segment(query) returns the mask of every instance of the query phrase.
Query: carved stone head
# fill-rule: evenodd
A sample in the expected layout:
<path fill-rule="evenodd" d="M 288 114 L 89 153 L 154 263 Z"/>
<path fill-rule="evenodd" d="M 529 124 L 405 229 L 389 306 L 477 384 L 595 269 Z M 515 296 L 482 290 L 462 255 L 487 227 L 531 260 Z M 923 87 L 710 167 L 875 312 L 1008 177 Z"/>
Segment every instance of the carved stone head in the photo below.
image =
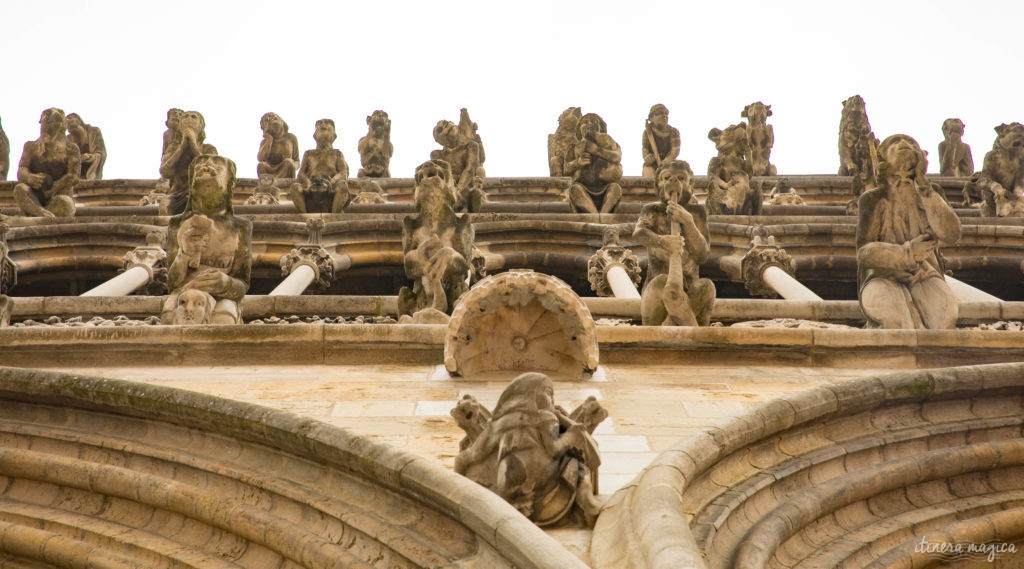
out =
<path fill-rule="evenodd" d="M 993 148 L 1002 150 L 1009 154 L 1024 158 L 1024 125 L 1015 122 L 1008 124 L 1003 124 L 994 128 L 997 135 Z"/>
<path fill-rule="evenodd" d="M 169 129 L 176 129 L 178 125 L 182 115 L 184 114 L 184 110 L 177 108 L 172 108 L 167 111 L 167 116 L 165 124 Z"/>
<path fill-rule="evenodd" d="M 181 114 L 178 123 L 177 133 L 182 136 L 190 134 L 195 137 L 196 141 L 201 144 L 205 139 L 205 120 L 202 114 L 196 111 L 188 111 Z"/>
<path fill-rule="evenodd" d="M 188 289 L 181 292 L 177 299 L 173 315 L 172 324 L 210 324 L 216 303 L 215 299 L 206 292 L 194 289 Z"/>
<path fill-rule="evenodd" d="M 288 132 L 288 126 L 284 120 L 278 115 L 272 112 L 268 112 L 261 117 L 260 126 L 264 133 L 268 133 L 276 137 L 282 136 Z"/>
<path fill-rule="evenodd" d="M 607 126 L 605 122 L 600 116 L 595 113 L 589 113 L 582 116 L 577 126 L 576 135 L 577 139 L 581 139 L 595 136 L 600 133 L 607 133 Z"/>
<path fill-rule="evenodd" d="M 446 120 L 440 120 L 435 126 L 433 130 L 433 139 L 444 147 L 449 148 L 457 145 L 459 141 L 458 127 L 453 122 Z"/>
<path fill-rule="evenodd" d="M 334 120 L 327 118 L 316 120 L 314 134 L 313 136 L 319 147 L 321 145 L 331 146 L 337 137 Z"/>
<path fill-rule="evenodd" d="M 415 181 L 414 198 L 419 211 L 433 211 L 442 206 L 455 207 L 455 189 L 453 184 L 451 168 L 448 162 L 441 160 L 430 160 L 418 166 L 415 172 Z"/>
<path fill-rule="evenodd" d="M 740 123 L 735 125 L 731 125 L 724 130 L 714 128 L 709 131 L 708 138 L 714 142 L 716 147 L 720 154 L 729 155 L 741 155 L 745 153 L 748 146 L 746 134 L 746 124 Z"/>
<path fill-rule="evenodd" d="M 692 194 L 693 171 L 687 161 L 677 160 L 671 160 L 661 164 L 655 172 L 655 179 L 656 189 L 659 197 L 664 204 L 672 203 L 685 204 L 690 201 Z"/>
<path fill-rule="evenodd" d="M 83 137 L 84 138 L 86 125 L 79 115 L 76 113 L 69 113 L 66 117 L 68 133 L 70 134 L 74 133 Z"/>
<path fill-rule="evenodd" d="M 648 117 L 648 120 L 656 126 L 663 127 L 667 125 L 668 123 L 669 112 L 666 106 L 662 104 L 655 104 L 650 109 Z"/>
<path fill-rule="evenodd" d="M 950 118 L 943 121 L 942 130 L 944 137 L 948 139 L 952 138 L 956 138 L 958 139 L 963 137 L 965 124 L 958 118 Z"/>
<path fill-rule="evenodd" d="M 371 115 L 366 118 L 367 125 L 369 126 L 370 131 L 377 135 L 382 136 L 390 133 L 391 122 L 387 113 L 382 110 L 375 110 Z"/>
<path fill-rule="evenodd" d="M 852 114 L 857 113 L 862 114 L 866 114 L 866 107 L 864 99 L 859 95 L 854 95 L 843 102 L 843 114 Z"/>
<path fill-rule="evenodd" d="M 924 174 L 927 164 L 926 153 L 912 137 L 904 134 L 895 134 L 886 138 L 878 147 L 879 171 L 879 180 L 885 180 L 892 176 L 914 177 L 920 181 L 924 181 Z"/>
<path fill-rule="evenodd" d="M 558 119 L 559 130 L 567 130 L 570 132 L 574 132 L 582 116 L 581 107 L 569 107 L 561 113 Z"/>
<path fill-rule="evenodd" d="M 771 106 L 759 101 L 746 106 L 741 114 L 741 118 L 747 118 L 750 124 L 765 124 L 768 116 L 772 116 Z"/>
<path fill-rule="evenodd" d="M 223 156 L 207 154 L 202 154 L 194 159 L 189 167 L 189 201 L 186 210 L 206 215 L 228 214 L 232 212 L 232 197 L 236 174 L 236 166 L 233 161 Z"/>
<path fill-rule="evenodd" d="M 67 127 L 67 120 L 64 111 L 58 108 L 48 108 L 42 112 L 40 119 L 41 128 L 41 132 L 46 134 L 53 135 L 65 131 Z"/>

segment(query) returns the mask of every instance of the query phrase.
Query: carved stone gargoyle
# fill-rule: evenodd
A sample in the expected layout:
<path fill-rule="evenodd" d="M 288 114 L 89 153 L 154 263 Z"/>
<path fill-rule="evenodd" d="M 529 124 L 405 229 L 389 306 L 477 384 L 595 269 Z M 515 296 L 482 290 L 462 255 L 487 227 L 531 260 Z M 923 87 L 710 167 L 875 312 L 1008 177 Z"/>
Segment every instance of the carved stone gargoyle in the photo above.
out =
<path fill-rule="evenodd" d="M 501 395 L 492 413 L 470 395 L 466 395 L 450 413 L 466 434 L 455 460 L 455 471 L 492 490 L 539 526 L 575 523 L 593 527 L 602 504 L 597 497 L 597 476 L 600 460 L 596 443 L 590 434 L 609 414 L 594 397 L 590 397 L 570 414 L 554 403 L 552 381 L 547 375 L 532 372 L 522 374 L 513 380 Z"/>

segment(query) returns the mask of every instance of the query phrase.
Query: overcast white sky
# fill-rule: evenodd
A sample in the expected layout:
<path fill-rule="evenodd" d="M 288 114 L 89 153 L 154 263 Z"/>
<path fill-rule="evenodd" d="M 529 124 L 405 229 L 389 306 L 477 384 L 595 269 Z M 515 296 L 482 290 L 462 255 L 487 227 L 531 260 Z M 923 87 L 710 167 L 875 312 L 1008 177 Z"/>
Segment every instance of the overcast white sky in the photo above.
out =
<path fill-rule="evenodd" d="M 625 175 L 641 174 L 640 138 L 650 105 L 661 102 L 670 107 L 670 123 L 682 131 L 682 156 L 702 175 L 714 150 L 707 130 L 739 122 L 743 106 L 759 100 L 772 105 L 776 144 L 771 158 L 781 174 L 835 173 L 838 169 L 837 134 L 842 100 L 861 93 L 876 137 L 902 132 L 914 136 L 936 160 L 943 119 L 961 117 L 978 169 L 1000 123 L 1024 120 L 1024 43 L 1020 39 L 1024 2 L 902 1 L 826 2 L 822 1 L 580 2 L 417 2 L 195 1 L 78 1 L 6 2 L 0 42 L 5 68 L 0 105 L 0 118 L 11 143 L 12 179 L 25 141 L 37 138 L 40 111 L 54 105 L 103 129 L 108 151 L 105 178 L 157 178 L 165 113 L 170 106 L 203 112 L 207 122 L 207 140 L 238 164 L 240 177 L 254 177 L 262 114 L 273 110 L 288 122 L 303 151 L 311 147 L 314 121 L 327 116 L 338 125 L 338 142 L 355 175 L 360 163 L 355 144 L 366 132 L 365 117 L 375 109 L 387 110 L 392 120 L 392 176 L 408 177 L 436 146 L 430 131 L 439 119 L 457 120 L 460 107 L 467 106 L 484 140 L 488 176 L 547 176 L 546 140 L 563 108 L 574 105 L 603 116 L 623 150 Z"/>

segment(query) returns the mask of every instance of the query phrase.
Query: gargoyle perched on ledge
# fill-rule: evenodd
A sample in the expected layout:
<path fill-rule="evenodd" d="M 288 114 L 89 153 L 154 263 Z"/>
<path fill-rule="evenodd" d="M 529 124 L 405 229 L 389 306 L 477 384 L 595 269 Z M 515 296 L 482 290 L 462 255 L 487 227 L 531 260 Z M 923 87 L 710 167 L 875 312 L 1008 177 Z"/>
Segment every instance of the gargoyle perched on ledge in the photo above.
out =
<path fill-rule="evenodd" d="M 609 414 L 592 395 L 570 414 L 554 404 L 552 380 L 547 376 L 539 373 L 524 373 L 513 380 L 501 395 L 492 414 L 468 394 L 451 410 L 451 415 L 466 433 L 455 461 L 455 471 L 493 491 L 541 527 L 568 522 L 577 522 L 592 528 L 602 505 L 597 497 L 597 476 L 600 460 L 596 443 L 591 436 L 594 430 Z"/>
<path fill-rule="evenodd" d="M 334 120 L 326 118 L 316 121 L 314 135 L 317 147 L 306 151 L 303 156 L 297 182 L 291 186 L 289 193 L 295 207 L 301 213 L 341 213 L 351 200 L 347 179 L 349 174 L 349 168 L 341 151 L 332 147 L 337 137 Z"/>
<path fill-rule="evenodd" d="M 231 200 L 235 179 L 236 166 L 230 159 L 214 155 L 199 155 L 189 169 L 189 194 L 185 213 L 171 218 L 168 225 L 168 288 L 171 292 L 163 306 L 161 317 L 164 324 L 240 324 L 240 303 L 249 286 L 252 258 L 251 254 L 252 222 L 233 216 Z"/>

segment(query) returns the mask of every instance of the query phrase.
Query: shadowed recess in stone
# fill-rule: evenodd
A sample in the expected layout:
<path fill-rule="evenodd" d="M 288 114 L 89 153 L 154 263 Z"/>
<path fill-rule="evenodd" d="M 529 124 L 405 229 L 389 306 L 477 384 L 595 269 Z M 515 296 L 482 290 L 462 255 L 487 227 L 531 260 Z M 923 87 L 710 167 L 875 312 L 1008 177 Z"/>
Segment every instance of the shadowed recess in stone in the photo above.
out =
<path fill-rule="evenodd" d="M 426 459 L 297 415 L 190 392 L 94 377 L 0 367 L 0 565 L 19 567 L 99 567 L 196 568 L 465 567 L 583 567 L 580 563 L 497 497 Z"/>
<path fill-rule="evenodd" d="M 1016 555 L 1005 551 L 992 567 L 1016 568 L 1024 557 L 1024 527 L 1018 516 L 1024 504 L 1024 364 L 1001 364 L 904 373 L 848 381 L 795 394 L 771 401 L 677 443 L 616 495 L 599 518 L 592 542 L 591 559 L 594 567 L 746 569 L 885 569 L 947 566 L 957 558 L 923 550 L 919 543 L 999 543 L 1016 548 Z"/>

